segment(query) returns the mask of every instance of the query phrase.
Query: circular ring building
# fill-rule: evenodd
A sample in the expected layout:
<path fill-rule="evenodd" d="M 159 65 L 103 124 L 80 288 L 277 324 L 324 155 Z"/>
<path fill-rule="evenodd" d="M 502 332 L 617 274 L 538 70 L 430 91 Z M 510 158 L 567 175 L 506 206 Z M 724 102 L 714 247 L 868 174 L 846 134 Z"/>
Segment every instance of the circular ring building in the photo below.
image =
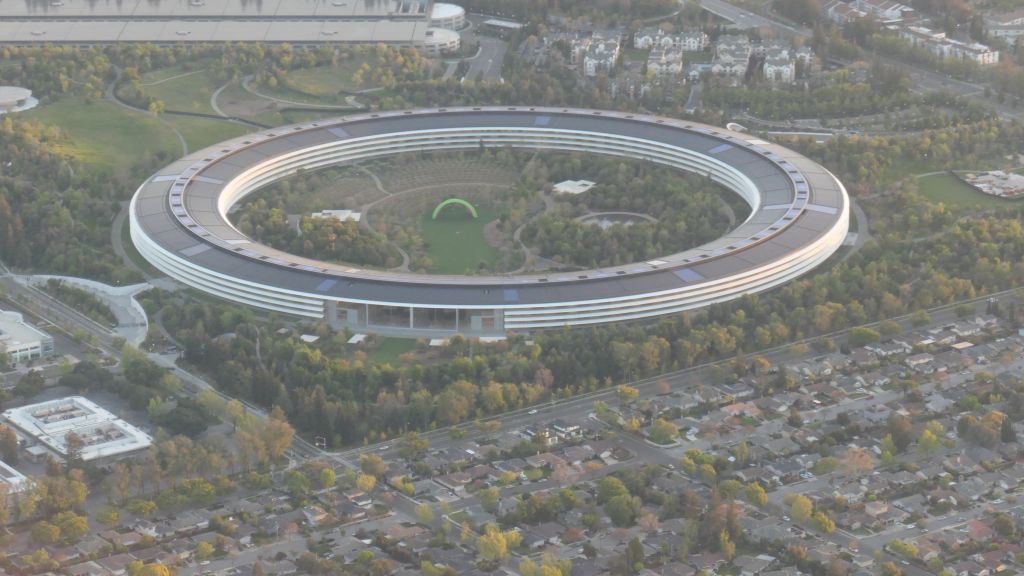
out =
<path fill-rule="evenodd" d="M 682 120 L 596 110 L 528 107 L 473 107 L 362 114 L 277 128 L 240 137 L 189 155 L 151 176 L 135 193 L 130 206 L 131 238 L 142 255 L 160 270 L 189 286 L 234 302 L 291 315 L 326 320 L 337 327 L 407 336 L 498 335 L 515 331 L 627 321 L 677 313 L 772 288 L 814 269 L 840 247 L 848 231 L 849 200 L 842 184 L 822 166 L 786 148 L 743 134 Z M 507 147 L 604 154 L 648 161 L 707 176 L 740 196 L 752 209 L 749 217 L 726 235 L 705 245 L 644 262 L 578 272 L 522 275 L 452 276 L 388 272 L 306 259 L 265 246 L 239 232 L 227 219 L 231 207 L 260 188 L 299 171 L 408 152 L 477 149 L 481 147 Z"/>

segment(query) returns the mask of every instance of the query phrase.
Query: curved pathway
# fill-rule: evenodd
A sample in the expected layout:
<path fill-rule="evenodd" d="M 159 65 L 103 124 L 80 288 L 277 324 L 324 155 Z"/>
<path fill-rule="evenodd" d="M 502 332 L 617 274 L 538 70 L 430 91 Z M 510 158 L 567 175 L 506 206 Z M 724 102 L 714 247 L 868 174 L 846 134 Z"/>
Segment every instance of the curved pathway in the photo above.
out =
<path fill-rule="evenodd" d="M 226 89 L 231 84 L 231 80 L 220 87 L 211 95 L 210 99 L 210 103 L 211 107 L 217 115 L 227 118 L 229 115 L 223 112 L 220 108 L 217 101 L 222 91 Z"/>
<path fill-rule="evenodd" d="M 354 96 L 346 96 L 347 105 L 333 105 L 310 103 L 282 99 L 257 92 L 251 85 L 252 74 L 242 79 L 242 88 L 253 95 L 267 100 L 302 108 L 312 108 L 328 110 L 350 110 L 364 108 L 354 98 Z"/>

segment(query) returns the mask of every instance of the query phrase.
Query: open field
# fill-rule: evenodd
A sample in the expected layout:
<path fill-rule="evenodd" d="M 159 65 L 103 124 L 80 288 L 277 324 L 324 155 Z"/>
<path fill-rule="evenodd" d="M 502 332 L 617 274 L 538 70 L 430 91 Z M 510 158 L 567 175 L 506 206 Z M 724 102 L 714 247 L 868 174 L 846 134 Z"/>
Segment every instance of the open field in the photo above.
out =
<path fill-rule="evenodd" d="M 385 338 L 374 348 L 366 353 L 369 361 L 376 364 L 389 364 L 396 367 L 402 364 L 400 357 L 403 354 L 413 351 L 416 345 L 416 340 L 405 338 Z"/>
<path fill-rule="evenodd" d="M 166 110 L 211 114 L 215 113 L 210 104 L 210 97 L 217 88 L 214 80 L 208 71 L 203 70 L 156 84 L 142 87 L 143 91 L 146 95 L 160 99 L 164 102 Z"/>
<path fill-rule="evenodd" d="M 983 209 L 1017 207 L 1021 205 L 1018 200 L 1013 200 L 987 195 L 976 190 L 954 176 L 947 174 L 938 174 L 920 178 L 918 184 L 921 194 L 931 201 L 937 203 L 941 202 L 950 210 L 957 212 L 968 212 Z"/>
<path fill-rule="evenodd" d="M 185 138 L 191 152 L 217 143 L 230 138 L 248 133 L 251 130 L 247 126 L 227 121 L 184 116 L 170 115 L 164 117 L 167 122 L 179 130 Z"/>
<path fill-rule="evenodd" d="M 370 59 L 361 55 L 356 55 L 344 60 L 339 60 L 338 66 L 324 66 L 290 71 L 287 76 L 290 86 L 305 93 L 321 96 L 333 96 L 342 91 L 355 91 L 373 87 L 356 85 L 352 80 L 353 74 L 365 63 L 369 63 Z"/>
<path fill-rule="evenodd" d="M 82 99 L 71 98 L 24 112 L 24 118 L 58 127 L 69 137 L 60 150 L 84 164 L 108 168 L 119 174 L 124 173 L 146 155 L 165 151 L 171 158 L 180 155 L 180 147 L 174 134 L 156 119 L 141 112 L 134 112 L 107 101 L 87 103 Z"/>
<path fill-rule="evenodd" d="M 500 255 L 498 250 L 488 243 L 484 234 L 484 228 L 487 223 L 497 218 L 497 213 L 489 207 L 476 206 L 479 216 L 475 220 L 461 206 L 449 206 L 438 216 L 437 220 L 432 220 L 430 211 L 425 212 L 421 220 L 421 234 L 427 246 L 427 253 L 434 262 L 433 272 L 440 274 L 461 274 L 467 271 L 475 271 L 481 261 L 491 264 L 497 261 Z"/>

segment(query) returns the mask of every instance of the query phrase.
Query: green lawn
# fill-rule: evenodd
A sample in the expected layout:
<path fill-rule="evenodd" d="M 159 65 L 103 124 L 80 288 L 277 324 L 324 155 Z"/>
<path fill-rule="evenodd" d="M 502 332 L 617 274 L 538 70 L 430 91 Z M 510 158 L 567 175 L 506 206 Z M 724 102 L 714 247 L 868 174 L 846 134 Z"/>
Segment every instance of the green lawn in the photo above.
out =
<path fill-rule="evenodd" d="M 326 66 L 289 71 L 287 76 L 290 86 L 300 91 L 314 95 L 332 97 L 342 90 L 349 91 L 356 91 L 371 87 L 369 86 L 359 86 L 352 82 L 352 77 L 364 62 L 368 62 L 369 59 L 361 56 L 356 56 L 339 62 L 337 66 Z"/>
<path fill-rule="evenodd" d="M 950 210 L 957 212 L 968 212 L 982 209 L 1003 208 L 1017 205 L 1017 201 L 996 197 L 982 193 L 969 186 L 954 176 L 947 174 L 938 174 L 920 178 L 917 183 L 921 194 L 931 201 L 937 203 L 941 202 Z"/>
<path fill-rule="evenodd" d="M 71 98 L 24 112 L 22 116 L 31 120 L 59 127 L 68 137 L 60 151 L 87 165 L 113 169 L 114 173 L 122 174 L 146 155 L 163 151 L 174 157 L 180 156 L 180 147 L 174 133 L 154 118 L 146 114 L 129 110 L 108 101 L 86 102 L 82 99 Z"/>
<path fill-rule="evenodd" d="M 941 166 L 937 166 L 924 159 L 910 159 L 894 158 L 890 166 L 884 170 L 883 180 L 888 183 L 896 182 L 910 176 L 941 170 Z"/>
<path fill-rule="evenodd" d="M 164 117 L 167 122 L 177 128 L 185 138 L 190 151 L 195 151 L 228 139 L 248 133 L 250 130 L 247 126 L 227 121 L 183 116 L 169 115 Z"/>
<path fill-rule="evenodd" d="M 367 353 L 367 358 L 374 363 L 379 364 L 389 364 L 396 368 L 401 365 L 400 356 L 414 350 L 416 346 L 416 340 L 404 338 L 385 338 L 372 350 Z"/>
<path fill-rule="evenodd" d="M 421 234 L 427 246 L 427 252 L 435 264 L 430 272 L 440 274 L 459 274 L 477 270 L 480 262 L 494 263 L 499 259 L 499 252 L 485 240 L 484 228 L 487 223 L 497 218 L 497 213 L 489 207 L 476 207 L 480 217 L 474 219 L 460 206 L 449 206 L 439 215 L 437 220 L 431 220 L 431 210 L 424 213 L 421 222 Z"/>
<path fill-rule="evenodd" d="M 167 110 L 212 114 L 216 113 L 210 105 L 210 99 L 213 93 L 219 86 L 215 86 L 214 80 L 209 72 L 204 70 L 199 72 L 150 86 L 142 86 L 144 93 L 163 101 Z"/>

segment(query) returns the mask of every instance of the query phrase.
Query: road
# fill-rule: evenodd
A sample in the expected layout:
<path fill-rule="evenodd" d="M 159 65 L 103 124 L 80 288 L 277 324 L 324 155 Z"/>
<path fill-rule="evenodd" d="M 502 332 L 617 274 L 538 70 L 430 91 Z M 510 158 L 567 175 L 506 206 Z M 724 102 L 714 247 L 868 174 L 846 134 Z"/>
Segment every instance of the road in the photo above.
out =
<path fill-rule="evenodd" d="M 474 57 L 467 59 L 470 64 L 469 68 L 462 80 L 470 81 L 504 82 L 501 73 L 504 59 L 508 48 L 508 43 L 499 39 L 482 36 L 478 36 L 480 49 Z"/>
<path fill-rule="evenodd" d="M 775 19 L 766 17 L 728 3 L 723 0 L 701 0 L 701 6 L 707 11 L 731 22 L 738 28 L 745 29 L 750 28 L 771 27 L 795 35 L 806 37 L 811 37 L 811 30 L 801 27 L 793 26 Z"/>

